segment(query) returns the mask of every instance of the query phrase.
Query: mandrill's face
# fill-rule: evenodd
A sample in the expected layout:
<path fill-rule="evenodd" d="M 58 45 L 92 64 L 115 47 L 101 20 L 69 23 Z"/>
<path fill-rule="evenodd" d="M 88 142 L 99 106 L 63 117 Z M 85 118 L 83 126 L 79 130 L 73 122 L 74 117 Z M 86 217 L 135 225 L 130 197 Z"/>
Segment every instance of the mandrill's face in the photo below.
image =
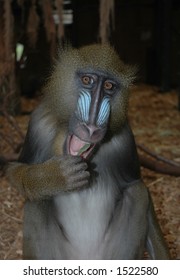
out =
<path fill-rule="evenodd" d="M 114 49 L 107 45 L 92 45 L 77 49 L 68 49 L 61 53 L 60 61 L 53 75 L 51 84 L 54 89 L 51 97 L 49 94 L 48 104 L 53 101 L 53 108 L 61 121 L 67 122 L 68 132 L 64 145 L 64 152 L 73 156 L 80 155 L 84 158 L 90 157 L 97 144 L 101 142 L 106 134 L 107 130 L 113 135 L 118 134 L 126 120 L 126 116 L 128 100 L 128 87 L 134 79 L 135 69 L 124 64 L 119 58 Z"/>
<path fill-rule="evenodd" d="M 102 140 L 106 133 L 109 121 L 111 110 L 111 104 L 114 100 L 114 98 L 119 91 L 120 87 L 120 82 L 116 79 L 112 78 L 110 74 L 105 73 L 95 70 L 97 71 L 86 72 L 82 71 L 78 73 L 76 78 L 78 82 L 79 93 L 77 101 L 77 105 L 74 112 L 70 122 L 69 129 L 69 133 L 65 143 L 65 149 L 66 153 L 76 156 L 76 155 L 80 155 L 84 158 L 89 157 L 96 146 L 96 144 Z"/>

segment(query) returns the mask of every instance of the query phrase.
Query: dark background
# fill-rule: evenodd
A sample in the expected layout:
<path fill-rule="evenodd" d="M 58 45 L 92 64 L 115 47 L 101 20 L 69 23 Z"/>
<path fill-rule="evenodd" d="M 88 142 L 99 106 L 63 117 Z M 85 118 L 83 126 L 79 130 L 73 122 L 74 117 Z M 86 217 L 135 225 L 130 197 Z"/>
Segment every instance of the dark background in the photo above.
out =
<path fill-rule="evenodd" d="M 115 47 L 124 61 L 131 64 L 137 64 L 139 67 L 138 81 L 153 85 L 157 85 L 162 92 L 170 91 L 170 89 L 180 87 L 180 1 L 176 0 L 115 0 L 115 26 L 114 31 L 111 27 L 111 34 L 109 40 Z M 64 4 L 64 9 L 73 9 L 73 24 L 65 25 L 65 37 L 66 41 L 70 41 L 73 46 L 77 47 L 88 44 L 99 42 L 99 0 L 73 0 L 68 4 Z M 28 58 L 25 70 L 21 71 L 21 76 L 26 78 L 26 86 L 21 82 L 22 89 L 25 94 L 32 94 L 27 91 L 33 91 L 37 84 L 43 82 L 43 77 L 45 77 L 48 70 L 50 61 L 48 55 L 49 51 L 45 36 L 45 32 L 42 24 L 38 33 L 40 33 L 35 51 L 30 48 L 26 50 Z M 13 8 L 16 22 L 18 22 L 17 18 L 21 16 L 21 11 L 17 8 L 16 1 L 14 1 Z M 22 42 L 26 44 L 26 37 L 21 36 Z M 27 85 L 27 75 L 30 82 Z M 28 0 L 27 2 L 27 12 L 28 10 Z M 36 68 L 33 67 L 36 63 Z M 18 30 L 18 23 L 16 27 Z"/>

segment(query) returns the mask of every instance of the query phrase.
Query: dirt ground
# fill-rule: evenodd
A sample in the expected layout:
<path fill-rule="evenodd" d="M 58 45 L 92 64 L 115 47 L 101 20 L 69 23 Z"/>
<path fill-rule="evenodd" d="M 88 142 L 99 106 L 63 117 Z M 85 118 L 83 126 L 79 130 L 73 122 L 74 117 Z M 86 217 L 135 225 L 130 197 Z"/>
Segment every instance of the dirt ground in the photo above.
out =
<path fill-rule="evenodd" d="M 144 145 L 156 153 L 174 161 L 180 164 L 180 114 L 177 109 L 177 93 L 174 91 L 164 94 L 160 93 L 156 87 L 152 87 L 145 85 L 139 85 L 133 87 L 131 91 L 129 111 L 129 118 L 135 137 L 137 143 Z M 175 259 L 180 259 L 180 177 L 177 177 L 161 174 L 142 168 L 142 174 L 144 181 L 151 192 L 157 216 L 166 240 L 168 244 L 172 258 Z M 23 209 L 24 200 L 18 192 L 9 185 L 1 169 L 0 175 L 0 259 L 22 259 L 22 231 Z M 22 140 L 17 129 L 13 126 L 4 118 L 0 115 L 0 156 L 10 156 L 13 152 L 12 146 L 16 145 Z M 22 105 L 23 111 L 30 112 L 37 105 L 38 101 L 22 98 Z M 16 118 L 20 128 L 25 135 L 29 118 L 29 114 L 24 114 Z"/>

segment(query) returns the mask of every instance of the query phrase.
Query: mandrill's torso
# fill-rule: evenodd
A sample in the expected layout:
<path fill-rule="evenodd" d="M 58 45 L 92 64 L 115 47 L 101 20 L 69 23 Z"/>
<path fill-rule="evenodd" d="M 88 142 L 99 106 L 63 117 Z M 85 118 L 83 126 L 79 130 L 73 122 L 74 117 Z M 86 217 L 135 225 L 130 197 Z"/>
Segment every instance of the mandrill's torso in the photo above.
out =
<path fill-rule="evenodd" d="M 67 259 L 109 259 L 114 258 L 109 250 L 106 249 L 109 242 L 110 232 L 109 224 L 112 219 L 112 214 L 116 205 L 116 198 L 112 194 L 109 188 L 103 183 L 97 183 L 92 185 L 89 189 L 75 193 L 60 195 L 54 199 L 57 216 L 56 216 L 58 224 L 63 227 L 64 237 L 67 241 L 62 249 L 60 244 L 59 257 Z M 117 243 L 110 241 L 114 243 L 113 247 Z"/>
<path fill-rule="evenodd" d="M 97 177 L 88 188 L 80 191 L 61 194 L 55 197 L 47 203 L 39 202 L 27 202 L 25 210 L 26 219 L 25 220 L 32 224 L 32 228 L 36 233 L 38 241 L 33 243 L 30 236 L 31 243 L 36 245 L 33 251 L 33 255 L 27 258 L 44 259 L 137 259 L 142 258 L 146 234 L 147 223 L 146 218 L 146 211 L 141 211 L 148 208 L 148 200 L 146 188 L 137 180 L 138 184 L 132 184 L 126 181 L 122 185 L 121 171 L 116 169 L 110 159 L 112 152 L 112 147 L 119 149 L 117 141 L 113 139 L 113 144 L 105 144 L 103 149 L 100 148 L 93 160 L 93 163 L 96 167 Z M 41 220 L 43 229 L 39 230 L 39 224 L 36 228 L 36 219 L 43 211 L 44 215 Z M 27 233 L 25 224 L 24 240 L 27 249 L 29 231 Z M 114 165 L 117 165 L 117 161 L 120 155 L 113 155 Z M 32 203 L 36 205 L 33 209 L 34 213 L 30 213 L 32 208 L 28 206 Z M 108 157 L 108 167 L 106 164 Z M 51 213 L 55 213 L 52 218 Z M 121 181 L 121 185 L 117 184 Z M 40 210 L 44 207 L 44 211 Z M 111 152 L 108 148 L 111 147 Z"/>

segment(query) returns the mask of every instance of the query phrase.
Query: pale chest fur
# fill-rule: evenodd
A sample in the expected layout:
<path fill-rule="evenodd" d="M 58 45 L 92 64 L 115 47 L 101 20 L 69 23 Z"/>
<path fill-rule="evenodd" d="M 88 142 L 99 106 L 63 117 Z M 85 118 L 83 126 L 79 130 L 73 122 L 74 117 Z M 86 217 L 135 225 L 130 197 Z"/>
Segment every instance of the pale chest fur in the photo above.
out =
<path fill-rule="evenodd" d="M 70 193 L 57 196 L 54 200 L 57 218 L 58 222 L 61 226 L 64 232 L 65 237 L 68 240 L 67 245 L 67 251 L 75 258 L 101 258 L 105 249 L 106 237 L 108 226 L 115 208 L 115 198 L 111 189 L 106 186 L 102 184 L 101 185 L 97 183 L 91 186 L 91 188 L 78 192 Z"/>

